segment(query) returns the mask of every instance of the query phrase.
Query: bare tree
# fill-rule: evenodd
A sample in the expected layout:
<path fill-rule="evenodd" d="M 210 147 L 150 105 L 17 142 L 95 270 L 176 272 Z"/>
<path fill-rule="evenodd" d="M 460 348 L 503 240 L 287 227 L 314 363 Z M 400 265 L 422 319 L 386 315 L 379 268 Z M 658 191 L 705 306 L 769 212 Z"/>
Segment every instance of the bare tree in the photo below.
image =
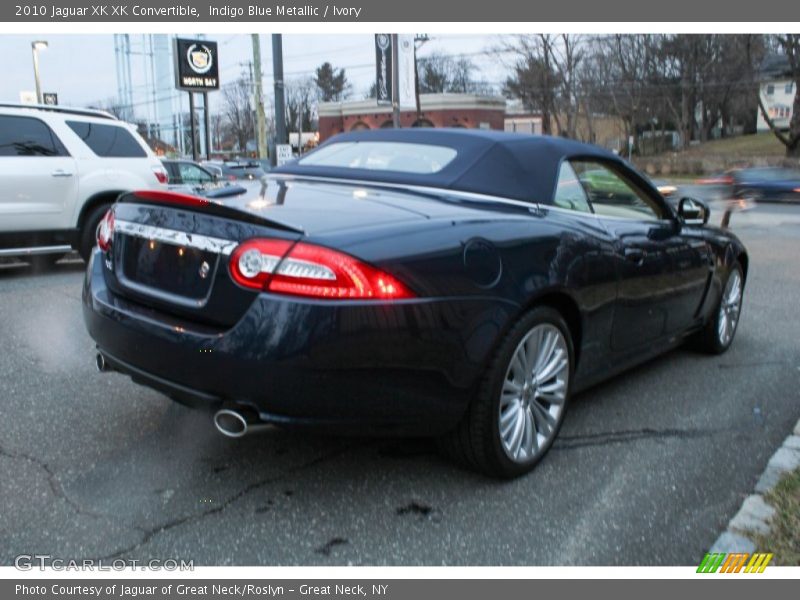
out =
<path fill-rule="evenodd" d="M 287 82 L 285 87 L 286 109 L 287 131 L 311 131 L 313 126 L 312 119 L 316 106 L 316 85 L 314 81 L 311 77 L 305 77 Z"/>
<path fill-rule="evenodd" d="M 235 140 L 240 151 L 246 150 L 247 142 L 255 138 L 255 110 L 253 105 L 252 92 L 250 82 L 243 78 L 241 78 L 223 87 L 223 112 L 226 129 Z"/>
<path fill-rule="evenodd" d="M 474 79 L 473 74 L 477 69 L 474 63 L 467 57 L 455 57 L 436 52 L 427 56 L 417 59 L 417 73 L 420 93 L 486 93 L 490 90 L 490 86 L 484 82 Z"/>
<path fill-rule="evenodd" d="M 581 81 L 580 68 L 585 56 L 583 36 L 568 34 L 538 34 L 517 36 L 501 48 L 502 52 L 515 56 L 511 75 L 507 78 L 504 88 L 506 94 L 520 99 L 527 109 L 541 111 L 543 133 L 553 133 L 552 122 L 558 134 L 576 138 L 578 115 L 580 110 L 579 87 Z"/>
<path fill-rule="evenodd" d="M 798 94 L 798 86 L 800 86 L 800 34 L 786 34 L 776 36 L 777 43 L 787 58 L 790 76 L 794 83 L 795 95 L 793 103 L 792 115 L 789 124 L 789 129 L 785 132 L 780 129 L 769 116 L 759 93 L 758 104 L 762 115 L 772 132 L 786 148 L 786 157 L 800 157 L 800 94 Z"/>

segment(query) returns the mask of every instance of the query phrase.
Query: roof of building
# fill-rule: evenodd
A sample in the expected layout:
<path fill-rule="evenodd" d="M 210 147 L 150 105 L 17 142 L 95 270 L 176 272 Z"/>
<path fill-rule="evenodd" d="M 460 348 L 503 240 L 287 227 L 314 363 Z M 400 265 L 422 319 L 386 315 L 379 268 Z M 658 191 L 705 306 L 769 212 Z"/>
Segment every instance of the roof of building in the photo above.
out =
<path fill-rule="evenodd" d="M 769 79 L 782 78 L 791 76 L 791 68 L 787 56 L 783 54 L 773 54 L 765 55 L 759 68 L 759 73 L 762 79 Z"/>
<path fill-rule="evenodd" d="M 583 157 L 619 161 L 616 155 L 599 147 L 558 137 L 501 132 L 497 130 L 408 128 L 361 131 L 340 134 L 323 143 L 320 148 L 341 142 L 390 141 L 446 146 L 457 150 L 456 157 L 438 172 L 422 174 L 383 170 L 321 166 L 293 162 L 274 170 L 275 173 L 339 178 L 443 188 L 498 196 L 527 201 L 549 201 L 562 159 Z"/>

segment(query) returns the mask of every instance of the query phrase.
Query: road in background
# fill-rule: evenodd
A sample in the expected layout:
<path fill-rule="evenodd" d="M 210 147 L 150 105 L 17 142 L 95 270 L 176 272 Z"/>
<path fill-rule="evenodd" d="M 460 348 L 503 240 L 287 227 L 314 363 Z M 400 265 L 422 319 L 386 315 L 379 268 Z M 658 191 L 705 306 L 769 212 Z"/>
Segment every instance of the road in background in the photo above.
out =
<path fill-rule="evenodd" d="M 769 458 L 800 416 L 800 320 L 797 315 L 800 296 L 800 206 L 765 206 L 733 216 L 732 224 L 750 250 L 750 272 L 738 336 L 728 354 L 713 358 L 681 348 L 574 398 L 555 448 L 530 475 L 511 482 L 497 482 L 463 470 L 440 458 L 430 441 L 329 438 L 275 429 L 239 440 L 224 439 L 214 431 L 209 415 L 184 408 L 118 374 L 98 374 L 94 368 L 94 345 L 84 330 L 80 310 L 82 264 L 62 263 L 48 273 L 35 275 L 23 266 L 0 267 L 0 400 L 4 417 L 0 422 L 0 563 L 9 565 L 17 554 L 43 553 L 62 558 L 182 558 L 200 564 L 477 564 L 696 565 L 754 485 Z"/>

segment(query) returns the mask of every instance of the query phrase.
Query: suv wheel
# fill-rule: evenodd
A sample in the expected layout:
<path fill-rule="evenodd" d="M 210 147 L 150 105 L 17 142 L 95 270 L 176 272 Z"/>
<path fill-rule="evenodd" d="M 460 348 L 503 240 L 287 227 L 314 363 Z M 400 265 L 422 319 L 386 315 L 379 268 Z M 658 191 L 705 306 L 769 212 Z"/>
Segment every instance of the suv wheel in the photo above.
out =
<path fill-rule="evenodd" d="M 90 211 L 85 220 L 82 228 L 80 232 L 78 251 L 83 260 L 87 262 L 96 243 L 96 230 L 101 220 L 110 207 L 110 204 L 101 204 Z"/>

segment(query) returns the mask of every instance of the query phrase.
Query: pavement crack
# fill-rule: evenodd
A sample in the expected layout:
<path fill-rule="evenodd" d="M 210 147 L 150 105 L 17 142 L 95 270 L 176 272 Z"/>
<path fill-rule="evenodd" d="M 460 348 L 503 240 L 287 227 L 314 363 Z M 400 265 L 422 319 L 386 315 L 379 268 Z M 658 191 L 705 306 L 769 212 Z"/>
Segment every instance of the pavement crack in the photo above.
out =
<path fill-rule="evenodd" d="M 138 528 L 145 533 L 138 542 L 107 556 L 99 558 L 100 561 L 107 561 L 119 558 L 142 547 L 151 541 L 157 535 L 189 523 L 202 520 L 212 515 L 220 513 L 233 504 L 249 494 L 268 485 L 279 481 L 288 476 L 315 466 L 326 461 L 337 457 L 351 450 L 356 445 L 348 445 L 335 452 L 321 456 L 300 464 L 275 476 L 259 480 L 247 485 L 219 505 L 200 512 L 187 515 L 174 519 L 150 529 Z"/>
<path fill-rule="evenodd" d="M 664 429 L 643 428 L 631 430 L 624 430 L 567 436 L 562 435 L 558 437 L 553 445 L 553 450 L 566 450 L 594 446 L 603 446 L 633 442 L 646 439 L 692 439 L 712 436 L 721 432 L 720 430 L 710 429 Z"/>
<path fill-rule="evenodd" d="M 41 459 L 27 453 L 9 450 L 0 445 L 0 457 L 4 457 L 14 460 L 23 460 L 32 463 L 45 473 L 47 481 L 53 495 L 62 500 L 77 513 L 86 516 L 97 519 L 107 519 L 112 517 L 85 509 L 68 495 L 59 481 L 56 472 L 51 468 L 49 464 Z M 131 529 L 142 531 L 142 528 L 135 525 L 129 525 Z"/>

